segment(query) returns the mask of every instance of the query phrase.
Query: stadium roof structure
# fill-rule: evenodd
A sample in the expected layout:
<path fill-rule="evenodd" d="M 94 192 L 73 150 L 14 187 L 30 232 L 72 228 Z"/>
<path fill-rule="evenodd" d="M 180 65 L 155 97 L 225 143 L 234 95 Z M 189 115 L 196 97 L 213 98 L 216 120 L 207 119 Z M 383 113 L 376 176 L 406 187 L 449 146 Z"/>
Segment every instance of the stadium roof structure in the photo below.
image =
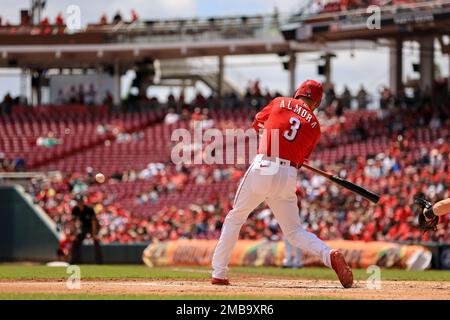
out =
<path fill-rule="evenodd" d="M 190 57 L 267 54 L 284 54 L 290 51 L 317 51 L 329 48 L 338 48 L 333 42 L 362 40 L 373 41 L 389 38 L 416 38 L 421 36 L 450 34 L 450 0 L 435 0 L 381 7 L 379 12 L 381 20 L 379 29 L 368 29 L 367 20 L 372 13 L 365 9 L 320 14 L 316 15 L 284 16 L 277 14 L 271 15 L 220 17 L 197 19 L 155 20 L 130 23 L 122 23 L 105 25 L 91 24 L 82 30 L 72 31 L 62 26 L 0 26 L 0 67 L 53 68 L 89 67 L 103 62 L 110 63 L 119 59 L 122 65 L 132 64 L 145 56 L 154 59 L 181 59 Z"/>
<path fill-rule="evenodd" d="M 42 69 L 59 68 L 91 68 L 103 64 L 113 64 L 118 60 L 123 68 L 130 67 L 143 59 L 182 59 L 192 57 L 269 54 L 287 55 L 292 52 L 326 51 L 353 48 L 370 48 L 374 45 L 368 41 L 355 41 L 354 29 L 350 34 L 345 30 L 329 32 L 336 24 L 336 19 L 343 21 L 342 17 L 356 17 L 360 20 L 360 9 L 337 16 L 337 14 L 323 14 L 300 18 L 290 15 L 267 15 L 218 17 L 198 19 L 158 20 L 101 25 L 91 24 L 81 30 L 72 31 L 63 26 L 0 26 L 0 67 L 12 67 Z M 312 37 L 297 37 L 303 31 Z M 332 40 L 349 40 L 337 43 Z M 371 42 L 374 38 L 367 37 Z"/>
<path fill-rule="evenodd" d="M 33 70 L 105 68 L 114 72 L 116 89 L 120 87 L 120 74 L 142 62 L 212 56 L 219 57 L 218 66 L 217 92 L 221 95 L 223 84 L 223 57 L 233 55 L 277 54 L 288 59 L 286 63 L 289 71 L 289 91 L 295 88 L 296 52 L 328 52 L 341 49 L 373 48 L 379 46 L 389 46 L 391 50 L 390 71 L 390 85 L 395 92 L 401 88 L 402 70 L 402 40 L 418 40 L 421 44 L 421 86 L 429 86 L 434 78 L 433 57 L 428 53 L 434 51 L 434 37 L 450 34 L 450 0 L 434 0 L 377 7 L 373 12 L 364 9 L 318 14 L 282 15 L 275 13 L 271 15 L 219 17 L 196 19 L 186 19 L 121 22 L 114 24 L 91 24 L 80 30 L 70 30 L 67 26 L 41 25 L 0 26 L 0 68 L 11 67 Z M 380 18 L 379 28 L 367 27 L 368 20 L 378 13 Z M 120 100 L 119 93 L 115 93 L 115 102 Z M 329 61 L 326 70 L 330 70 Z"/>
<path fill-rule="evenodd" d="M 372 42 L 377 46 L 389 46 L 389 86 L 393 92 L 399 93 L 404 86 L 402 82 L 403 66 L 403 41 L 408 40 L 416 41 L 420 43 L 419 84 L 424 89 L 432 87 L 434 82 L 434 62 L 435 38 L 439 40 L 443 54 L 448 54 L 450 60 L 450 43 L 443 41 L 444 36 L 450 36 L 450 0 L 434 0 L 428 1 L 395 2 L 395 4 L 381 7 L 371 6 L 363 9 L 333 13 L 297 17 L 282 28 L 283 35 L 287 41 L 295 41 L 299 43 L 323 43 L 330 44 L 345 41 L 357 42 L 363 40 Z M 450 80 L 448 84 L 450 91 Z"/>
<path fill-rule="evenodd" d="M 180 59 L 194 57 L 278 53 L 283 53 L 290 50 L 288 42 L 283 38 L 275 17 L 269 16 L 254 16 L 250 17 L 239 17 L 179 20 L 150 21 L 131 23 L 122 23 L 111 25 L 88 25 L 85 29 L 75 32 L 56 26 L 42 27 L 38 26 L 0 27 L 0 67 L 47 68 L 59 68 L 92 67 L 102 63 L 112 63 L 119 60 L 122 66 L 132 65 L 143 58 L 160 59 Z"/>
<path fill-rule="evenodd" d="M 372 7 L 356 10 L 334 13 L 323 14 L 307 17 L 299 17 L 290 24 L 285 26 L 282 31 L 286 40 L 292 40 L 304 42 L 327 42 L 351 40 L 376 40 L 382 38 L 395 38 L 414 39 L 422 36 L 437 35 L 448 35 L 450 32 L 450 1 L 446 0 L 435 0 L 431 1 L 404 3 L 398 5 L 394 5 L 382 7 Z M 378 28 L 375 24 L 370 25 L 373 20 L 368 19 L 372 16 L 374 17 L 377 13 L 380 19 Z"/>

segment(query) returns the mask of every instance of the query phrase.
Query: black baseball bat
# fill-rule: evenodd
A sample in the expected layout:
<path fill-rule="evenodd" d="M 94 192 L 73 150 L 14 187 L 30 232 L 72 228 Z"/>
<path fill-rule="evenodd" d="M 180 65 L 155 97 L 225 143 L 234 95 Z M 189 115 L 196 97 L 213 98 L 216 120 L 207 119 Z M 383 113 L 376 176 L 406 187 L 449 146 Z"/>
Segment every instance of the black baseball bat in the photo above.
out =
<path fill-rule="evenodd" d="M 376 204 L 380 200 L 380 196 L 360 186 L 343 179 L 337 176 L 319 169 L 313 167 L 306 164 L 301 165 L 309 170 L 314 172 L 325 177 L 340 186 L 360 195 L 370 201 Z"/>

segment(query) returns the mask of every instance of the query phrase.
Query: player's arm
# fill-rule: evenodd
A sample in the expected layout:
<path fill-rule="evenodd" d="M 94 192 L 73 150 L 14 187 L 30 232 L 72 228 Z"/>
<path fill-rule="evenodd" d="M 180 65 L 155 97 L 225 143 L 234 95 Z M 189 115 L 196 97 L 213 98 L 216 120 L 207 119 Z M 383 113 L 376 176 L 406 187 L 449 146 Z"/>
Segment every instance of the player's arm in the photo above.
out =
<path fill-rule="evenodd" d="M 269 117 L 272 109 L 273 103 L 274 105 L 274 100 L 273 100 L 265 107 L 259 112 L 255 115 L 255 118 L 253 122 L 252 127 L 258 132 L 262 129 L 264 128 L 264 123 Z"/>
<path fill-rule="evenodd" d="M 419 228 L 423 230 L 424 232 L 429 231 L 435 231 L 439 222 L 439 217 L 446 214 L 450 212 L 450 198 L 438 202 L 433 205 L 425 199 L 420 197 L 416 197 L 415 202 L 421 209 L 418 219 L 418 224 Z"/>
<path fill-rule="evenodd" d="M 427 220 L 431 220 L 435 216 L 441 216 L 450 213 L 450 198 L 448 198 L 440 201 L 434 204 L 431 209 L 424 209 L 424 214 Z"/>

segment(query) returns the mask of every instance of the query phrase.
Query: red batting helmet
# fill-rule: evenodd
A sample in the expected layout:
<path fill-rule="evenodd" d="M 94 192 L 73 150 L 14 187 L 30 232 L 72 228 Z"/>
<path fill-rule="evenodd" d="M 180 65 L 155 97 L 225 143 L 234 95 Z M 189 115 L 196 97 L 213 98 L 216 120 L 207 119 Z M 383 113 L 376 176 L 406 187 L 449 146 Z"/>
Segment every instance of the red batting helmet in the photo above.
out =
<path fill-rule="evenodd" d="M 306 81 L 302 83 L 295 93 L 294 95 L 294 99 L 297 99 L 299 97 L 306 97 L 310 99 L 318 104 L 321 102 L 323 93 L 323 88 L 321 84 L 316 81 L 312 80 L 306 80 Z"/>

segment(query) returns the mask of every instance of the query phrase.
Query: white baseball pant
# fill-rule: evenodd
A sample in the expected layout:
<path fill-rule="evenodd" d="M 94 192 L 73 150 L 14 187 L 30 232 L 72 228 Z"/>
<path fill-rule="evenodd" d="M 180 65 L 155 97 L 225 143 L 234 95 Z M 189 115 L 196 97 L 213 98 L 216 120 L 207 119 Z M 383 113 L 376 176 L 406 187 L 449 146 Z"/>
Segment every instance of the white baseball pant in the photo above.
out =
<path fill-rule="evenodd" d="M 293 247 L 287 239 L 287 238 L 284 239 L 285 247 L 285 257 L 283 260 L 283 266 L 286 267 L 301 267 L 302 265 L 301 257 L 302 255 L 301 249 L 297 247 Z M 292 257 L 292 253 L 294 250 L 294 257 Z"/>
<path fill-rule="evenodd" d="M 257 155 L 241 181 L 235 197 L 233 208 L 226 217 L 222 229 L 221 235 L 212 257 L 213 278 L 227 279 L 228 266 L 231 255 L 239 236 L 240 229 L 247 219 L 249 214 L 261 203 L 265 201 L 271 209 L 280 226 L 283 233 L 289 242 L 294 246 L 320 257 L 326 267 L 331 267 L 330 256 L 331 249 L 315 235 L 307 231 L 302 227 L 300 219 L 296 193 L 297 169 L 289 165 L 289 161 L 281 159 L 274 161 L 264 160 L 262 155 Z"/>

